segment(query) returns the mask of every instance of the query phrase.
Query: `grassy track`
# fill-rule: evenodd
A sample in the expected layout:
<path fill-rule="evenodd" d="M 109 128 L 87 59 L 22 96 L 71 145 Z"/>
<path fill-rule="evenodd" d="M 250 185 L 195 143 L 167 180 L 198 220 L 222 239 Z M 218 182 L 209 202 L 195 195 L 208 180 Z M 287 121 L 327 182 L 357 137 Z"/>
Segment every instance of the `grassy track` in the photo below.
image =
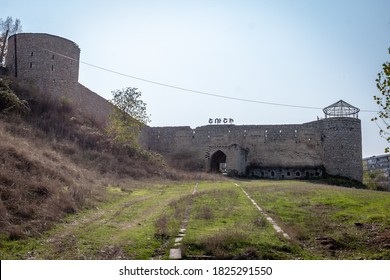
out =
<path fill-rule="evenodd" d="M 273 227 L 266 221 L 264 216 L 258 211 L 240 189 L 231 182 L 203 183 L 199 185 L 198 193 L 194 201 L 189 224 L 187 230 L 188 234 L 185 236 L 183 249 L 187 257 L 203 255 L 214 257 L 218 259 L 294 259 L 308 257 L 297 245 L 288 241 L 274 231 Z"/>
<path fill-rule="evenodd" d="M 390 259 L 390 193 L 344 188 L 298 181 L 248 181 L 241 183 L 254 200 L 277 221 L 309 254 L 321 259 Z"/>
<path fill-rule="evenodd" d="M 1 259 L 35 258 L 40 259 L 146 259 L 157 257 L 167 257 L 168 236 L 156 234 L 156 221 L 174 201 L 191 193 L 194 183 L 185 184 L 180 184 L 144 186 L 134 189 L 123 189 L 112 187 L 108 188 L 109 202 L 103 204 L 97 209 L 93 209 L 70 217 L 56 228 L 41 238 L 21 241 L 2 241 L 0 252 Z M 170 218 L 171 224 L 167 225 L 174 235 L 173 230 L 179 232 L 179 223 Z"/>
<path fill-rule="evenodd" d="M 10 241 L 0 237 L 0 259 L 166 259 L 185 216 L 186 210 L 190 209 L 186 234 L 181 245 L 185 258 L 250 259 L 390 259 L 390 193 L 342 188 L 298 181 L 240 181 L 226 180 L 219 182 L 200 182 L 197 193 L 192 195 L 195 183 L 148 184 L 130 187 L 111 187 L 107 189 L 108 199 L 97 208 L 69 216 L 65 221 L 43 236 L 32 239 Z M 238 183 L 293 239 L 287 240 L 277 233 L 241 190 L 233 183 Z"/>

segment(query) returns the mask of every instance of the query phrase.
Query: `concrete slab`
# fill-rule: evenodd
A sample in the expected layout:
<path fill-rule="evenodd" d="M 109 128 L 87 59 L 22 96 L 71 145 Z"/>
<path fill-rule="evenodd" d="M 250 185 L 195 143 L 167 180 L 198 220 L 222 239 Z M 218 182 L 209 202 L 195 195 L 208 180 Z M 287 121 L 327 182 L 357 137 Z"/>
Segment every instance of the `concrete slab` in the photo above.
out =
<path fill-rule="evenodd" d="M 168 258 L 173 259 L 181 259 L 182 257 L 181 253 L 181 249 L 170 249 L 170 257 Z"/>

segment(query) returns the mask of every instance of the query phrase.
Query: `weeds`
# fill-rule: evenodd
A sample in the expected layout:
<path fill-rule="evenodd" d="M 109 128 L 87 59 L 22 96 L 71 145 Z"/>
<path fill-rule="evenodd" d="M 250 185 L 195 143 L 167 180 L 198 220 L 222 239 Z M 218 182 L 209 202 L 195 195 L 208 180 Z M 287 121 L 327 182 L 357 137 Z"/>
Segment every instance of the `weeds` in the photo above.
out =
<path fill-rule="evenodd" d="M 205 251 L 207 255 L 211 255 L 218 259 L 231 259 L 237 254 L 237 250 L 244 248 L 248 245 L 247 241 L 249 237 L 249 235 L 237 230 L 225 230 L 218 232 L 214 235 L 203 238 L 199 243 L 199 248 Z"/>

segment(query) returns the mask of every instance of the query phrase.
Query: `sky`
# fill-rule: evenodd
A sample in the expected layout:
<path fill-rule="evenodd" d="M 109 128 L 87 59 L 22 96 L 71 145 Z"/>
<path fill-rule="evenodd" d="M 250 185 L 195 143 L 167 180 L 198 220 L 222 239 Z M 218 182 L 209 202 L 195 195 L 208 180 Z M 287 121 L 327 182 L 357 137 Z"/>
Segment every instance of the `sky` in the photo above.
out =
<path fill-rule="evenodd" d="M 207 126 L 209 118 L 233 118 L 236 125 L 299 124 L 313 121 L 324 116 L 322 110 L 273 105 L 222 98 L 203 94 L 198 92 L 256 101 L 308 107 L 323 108 L 341 99 L 362 110 L 359 114 L 362 124 L 363 158 L 383 154 L 388 144 L 379 134 L 378 126 L 370 120 L 378 109 L 372 95 L 379 94 L 374 81 L 384 62 L 390 61 L 388 50 L 390 46 L 390 0 L 352 1 L 348 0 L 306 1 L 269 0 L 247 1 L 191 0 L 171 1 L 133 0 L 121 1 L 80 0 L 54 1 L 0 0 L 0 19 L 9 16 L 21 19 L 23 32 L 48 33 L 66 38 L 78 44 L 81 50 L 79 82 L 106 99 L 112 99 L 112 91 L 132 86 L 141 91 L 151 119 L 150 126 Z M 121 75 L 90 66 L 85 63 L 108 69 L 126 75 Z"/>

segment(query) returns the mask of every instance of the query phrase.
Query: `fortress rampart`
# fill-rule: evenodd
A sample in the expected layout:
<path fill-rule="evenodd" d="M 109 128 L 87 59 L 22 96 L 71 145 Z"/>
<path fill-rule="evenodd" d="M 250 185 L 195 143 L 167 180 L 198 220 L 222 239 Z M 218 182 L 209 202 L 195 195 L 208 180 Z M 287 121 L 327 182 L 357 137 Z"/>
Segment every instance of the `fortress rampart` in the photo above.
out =
<path fill-rule="evenodd" d="M 362 182 L 361 123 L 359 119 L 351 118 L 327 118 L 308 123 L 293 125 L 212 125 L 203 126 L 192 129 L 188 127 L 149 127 L 144 129 L 142 140 L 144 147 L 171 157 L 189 157 L 193 159 L 193 165 L 211 171 L 217 171 L 222 163 L 226 171 L 245 176 L 263 178 L 310 178 L 321 177 L 326 174 L 351 178 Z"/>
<path fill-rule="evenodd" d="M 361 123 L 357 116 L 358 109 L 341 100 L 324 109 L 325 114 L 333 117 L 302 124 L 290 125 L 208 125 L 195 128 L 185 127 L 145 127 L 139 139 L 144 148 L 156 151 L 171 159 L 176 158 L 180 163 L 189 162 L 191 167 L 209 171 L 220 171 L 238 175 L 261 178 L 308 178 L 321 177 L 327 174 L 350 178 L 362 182 L 362 156 Z M 53 98 L 69 100 L 77 111 L 92 118 L 101 123 L 106 123 L 113 106 L 106 100 L 82 85 L 78 81 L 80 49 L 74 42 L 54 35 L 35 33 L 23 33 L 10 36 L 6 63 L 9 73 L 21 82 L 33 87 L 40 93 L 48 94 Z M 356 118 L 350 116 L 356 114 Z"/>
<path fill-rule="evenodd" d="M 53 97 L 54 98 L 70 101 L 75 109 L 81 113 L 90 117 L 101 123 L 105 123 L 112 107 L 106 100 L 82 85 L 78 82 L 79 68 L 80 49 L 77 44 L 67 39 L 52 35 L 37 33 L 22 33 L 11 36 L 8 41 L 8 51 L 6 59 L 6 63 L 9 73 L 20 81 L 29 86 L 33 87 L 39 92 Z"/>

